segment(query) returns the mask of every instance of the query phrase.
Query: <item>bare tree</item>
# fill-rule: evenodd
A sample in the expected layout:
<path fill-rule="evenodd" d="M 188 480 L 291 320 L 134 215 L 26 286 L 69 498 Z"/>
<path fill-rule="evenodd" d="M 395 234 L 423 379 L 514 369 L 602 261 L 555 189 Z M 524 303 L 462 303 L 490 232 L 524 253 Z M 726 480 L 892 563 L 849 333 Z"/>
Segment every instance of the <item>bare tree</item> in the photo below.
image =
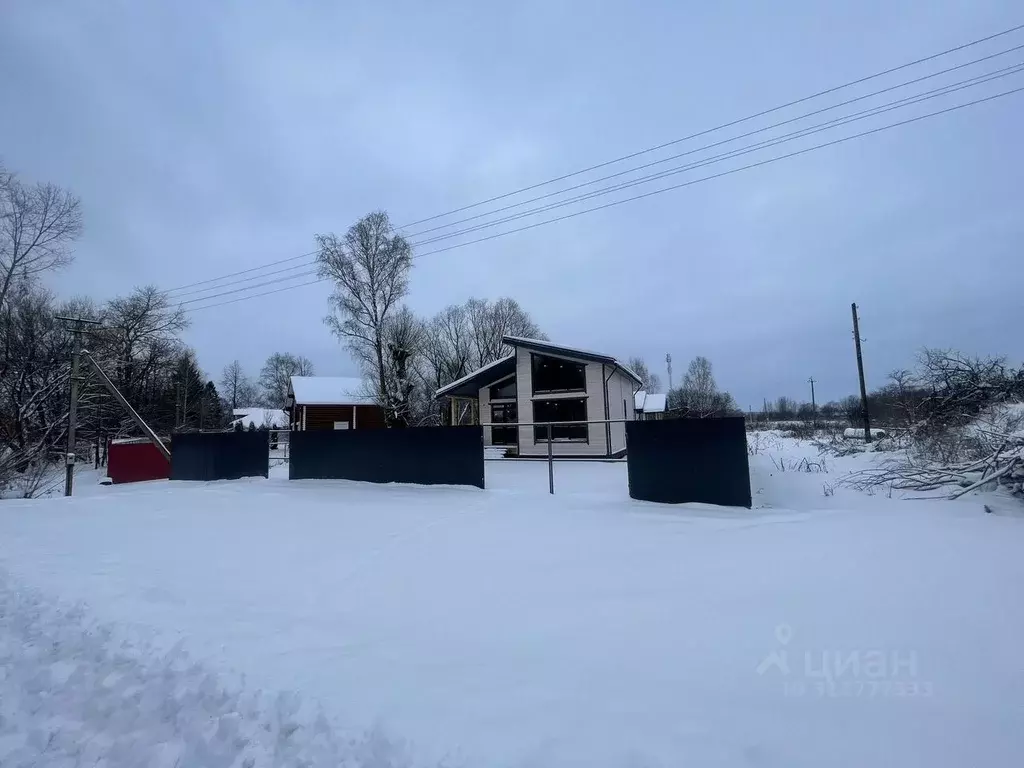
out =
<path fill-rule="evenodd" d="M 681 386 L 668 394 L 669 409 L 687 417 L 705 418 L 732 414 L 738 411 L 737 405 L 729 393 L 719 391 L 713 375 L 711 363 L 706 357 L 698 356 L 691 361 Z"/>
<path fill-rule="evenodd" d="M 691 361 L 681 387 L 683 398 L 687 408 L 693 413 L 700 416 L 709 415 L 714 412 L 717 405 L 715 397 L 718 391 L 712 370 L 712 365 L 706 357 L 698 356 Z"/>
<path fill-rule="evenodd" d="M 223 369 L 220 381 L 221 392 L 228 406 L 232 412 L 237 408 L 255 405 L 258 398 L 258 391 L 255 385 L 245 373 L 239 361 L 235 360 Z"/>
<path fill-rule="evenodd" d="M 657 393 L 661 387 L 660 377 L 656 373 L 651 373 L 645 361 L 640 356 L 633 356 L 627 362 L 627 367 L 635 373 L 636 373 L 643 383 L 643 389 L 650 393 Z"/>
<path fill-rule="evenodd" d="M 331 313 L 325 319 L 326 324 L 349 348 L 372 378 L 382 406 L 387 402 L 387 356 L 385 330 L 387 321 L 407 292 L 408 276 L 412 261 L 412 249 L 404 237 L 393 233 L 387 213 L 377 210 L 362 218 L 340 239 L 335 234 L 317 235 L 319 275 L 334 281 L 335 290 L 330 299 Z"/>
<path fill-rule="evenodd" d="M 16 280 L 32 280 L 41 273 L 66 266 L 71 260 L 70 245 L 79 235 L 83 227 L 79 200 L 69 192 L 53 184 L 25 185 L 13 174 L 0 167 L 0 307 L 3 307 Z"/>
<path fill-rule="evenodd" d="M 511 353 L 512 348 L 503 343 L 504 336 L 512 336 L 526 338 L 546 338 L 527 312 L 513 298 L 505 297 L 492 303 L 485 299 L 470 299 L 464 307 L 468 321 L 473 354 L 472 364 L 474 368 L 483 366 Z"/>
<path fill-rule="evenodd" d="M 275 353 L 269 356 L 261 371 L 259 381 L 261 392 L 261 400 L 266 407 L 282 409 L 286 407 L 291 376 L 311 376 L 314 372 L 313 364 L 309 359 L 289 353 Z"/>
<path fill-rule="evenodd" d="M 429 408 L 429 394 L 417 385 L 416 368 L 423 344 L 424 325 L 407 306 L 403 306 L 385 321 L 384 336 L 387 350 L 386 367 L 387 398 L 383 404 L 388 425 L 405 427 L 420 420 Z"/>
<path fill-rule="evenodd" d="M 166 383 L 160 378 L 169 375 L 183 349 L 179 334 L 188 327 L 189 321 L 182 308 L 173 306 L 165 294 L 152 285 L 133 290 L 130 295 L 109 300 L 104 309 L 105 328 L 102 342 L 113 366 L 112 376 L 121 391 L 130 402 L 149 402 L 158 399 L 157 391 Z"/>

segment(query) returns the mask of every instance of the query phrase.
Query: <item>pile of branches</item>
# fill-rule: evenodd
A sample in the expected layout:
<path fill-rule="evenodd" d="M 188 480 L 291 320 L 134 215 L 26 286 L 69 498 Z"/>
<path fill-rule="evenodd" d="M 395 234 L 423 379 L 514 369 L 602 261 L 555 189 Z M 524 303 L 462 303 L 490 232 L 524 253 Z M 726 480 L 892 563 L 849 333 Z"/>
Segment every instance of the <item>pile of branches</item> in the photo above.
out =
<path fill-rule="evenodd" d="M 947 350 L 927 350 L 921 354 L 918 370 L 908 378 L 905 371 L 901 389 L 907 393 L 906 410 L 912 417 L 908 431 L 909 445 L 902 457 L 888 460 L 878 466 L 852 473 L 843 483 L 849 486 L 866 490 L 880 485 L 893 489 L 928 492 L 952 489 L 947 495 L 954 499 L 976 490 L 1001 485 L 1017 496 L 1024 496 L 1024 368 L 1009 368 L 1003 358 L 972 358 Z"/>

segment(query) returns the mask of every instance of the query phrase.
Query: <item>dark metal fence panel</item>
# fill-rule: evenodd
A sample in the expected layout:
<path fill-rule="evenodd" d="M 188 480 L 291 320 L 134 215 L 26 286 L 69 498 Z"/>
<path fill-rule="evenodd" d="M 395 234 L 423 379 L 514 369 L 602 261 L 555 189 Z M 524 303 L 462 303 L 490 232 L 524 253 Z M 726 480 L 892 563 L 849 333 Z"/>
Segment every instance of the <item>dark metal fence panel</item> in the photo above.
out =
<path fill-rule="evenodd" d="M 290 479 L 343 479 L 384 483 L 448 484 L 484 487 L 483 427 L 475 426 L 456 427 L 422 427 L 399 429 L 296 431 L 291 434 L 289 469 Z"/>
<path fill-rule="evenodd" d="M 630 496 L 635 499 L 672 503 L 699 502 L 721 505 L 751 507 L 751 498 L 744 419 L 740 417 L 702 419 L 670 419 L 654 421 L 627 422 L 627 460 Z"/>
<path fill-rule="evenodd" d="M 269 446 L 267 433 L 260 431 L 247 432 L 205 433 L 185 433 L 172 435 L 171 446 L 171 479 L 207 481 L 259 476 L 267 477 L 269 473 Z"/>

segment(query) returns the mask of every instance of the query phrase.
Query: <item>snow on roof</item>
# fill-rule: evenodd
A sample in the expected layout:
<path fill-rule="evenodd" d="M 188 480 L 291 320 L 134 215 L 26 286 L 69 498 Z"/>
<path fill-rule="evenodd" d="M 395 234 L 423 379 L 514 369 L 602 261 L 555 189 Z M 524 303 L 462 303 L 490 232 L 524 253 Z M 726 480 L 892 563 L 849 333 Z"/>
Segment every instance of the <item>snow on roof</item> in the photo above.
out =
<path fill-rule="evenodd" d="M 667 394 L 649 393 L 642 390 L 634 394 L 635 409 L 648 413 L 661 413 L 665 411 L 667 406 Z"/>
<path fill-rule="evenodd" d="M 240 408 L 233 410 L 233 414 L 236 418 L 230 423 L 232 427 L 240 423 L 246 429 L 251 427 L 256 428 L 266 427 L 278 429 L 289 427 L 289 418 L 286 411 L 279 409 L 253 408 Z"/>
<path fill-rule="evenodd" d="M 373 396 L 369 395 L 362 379 L 353 377 L 297 376 L 291 376 L 291 388 L 296 404 L 307 405 L 373 405 L 376 401 Z"/>
<path fill-rule="evenodd" d="M 644 413 L 660 413 L 665 411 L 667 406 L 667 395 L 663 393 L 648 393 L 645 400 L 644 409 Z"/>
<path fill-rule="evenodd" d="M 457 388 L 462 384 L 472 379 L 482 373 L 512 359 L 515 355 L 511 354 L 489 363 L 459 379 L 448 384 L 438 389 L 435 394 L 435 397 L 439 397 L 452 390 Z"/>

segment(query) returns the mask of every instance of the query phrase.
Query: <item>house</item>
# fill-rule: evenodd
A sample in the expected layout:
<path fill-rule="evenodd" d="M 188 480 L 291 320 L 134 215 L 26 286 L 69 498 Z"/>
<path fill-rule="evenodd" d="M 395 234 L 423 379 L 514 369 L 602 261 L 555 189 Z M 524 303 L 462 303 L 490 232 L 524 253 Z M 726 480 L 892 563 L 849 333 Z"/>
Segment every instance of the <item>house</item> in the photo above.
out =
<path fill-rule="evenodd" d="M 643 384 L 635 374 L 611 356 L 534 339 L 506 336 L 503 340 L 514 352 L 436 391 L 436 398 L 451 398 L 454 424 L 461 404 L 469 403 L 483 427 L 485 446 L 508 446 L 521 456 L 547 456 L 547 422 L 580 422 L 551 425 L 552 453 L 558 456 L 593 457 L 617 457 L 625 454 L 625 423 L 585 423 L 613 419 L 633 420 L 635 416 L 634 394 Z"/>
<path fill-rule="evenodd" d="M 667 394 L 649 393 L 642 390 L 635 393 L 635 410 L 637 413 L 637 418 L 641 420 L 655 420 L 663 418 L 667 407 Z"/>
<path fill-rule="evenodd" d="M 237 408 L 232 411 L 233 418 L 229 426 L 233 429 L 240 427 L 247 430 L 264 428 L 273 429 L 288 429 L 290 418 L 288 412 L 280 409 L 258 408 Z"/>
<path fill-rule="evenodd" d="M 382 428 L 386 426 L 384 411 L 369 392 L 362 379 L 349 377 L 291 376 L 288 393 L 291 430 L 320 430 Z"/>

